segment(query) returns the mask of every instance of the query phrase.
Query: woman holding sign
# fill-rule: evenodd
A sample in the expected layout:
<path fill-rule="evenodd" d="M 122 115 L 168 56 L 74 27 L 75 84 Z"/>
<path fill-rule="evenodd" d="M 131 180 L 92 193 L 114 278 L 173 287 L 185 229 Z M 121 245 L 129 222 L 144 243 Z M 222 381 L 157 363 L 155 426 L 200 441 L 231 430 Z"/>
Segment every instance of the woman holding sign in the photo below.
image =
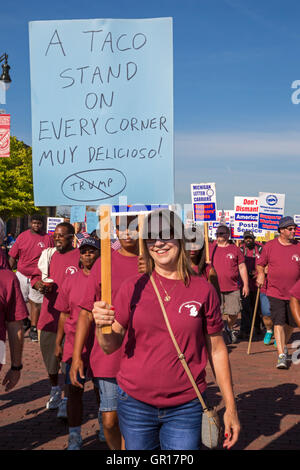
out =
<path fill-rule="evenodd" d="M 206 390 L 205 369 L 208 358 L 211 363 L 224 398 L 226 409 L 224 416 L 225 432 L 224 447 L 231 448 L 237 440 L 240 427 L 233 393 L 229 360 L 227 350 L 222 337 L 223 323 L 221 317 L 218 297 L 214 288 L 202 277 L 198 276 L 191 267 L 186 254 L 182 223 L 175 213 L 166 210 L 159 210 L 149 214 L 144 223 L 143 242 L 144 256 L 147 268 L 146 274 L 130 277 L 122 284 L 112 306 L 101 301 L 94 304 L 93 314 L 97 328 L 96 333 L 100 345 L 107 354 L 114 353 L 123 343 L 120 369 L 117 376 L 118 388 L 118 413 L 120 426 L 127 450 L 180 449 L 199 449 L 201 441 L 202 406 L 188 377 L 185 373 L 169 334 L 155 288 L 160 295 L 176 339 L 201 393 Z M 101 328 L 108 325 L 112 326 L 112 334 L 102 334 Z"/>

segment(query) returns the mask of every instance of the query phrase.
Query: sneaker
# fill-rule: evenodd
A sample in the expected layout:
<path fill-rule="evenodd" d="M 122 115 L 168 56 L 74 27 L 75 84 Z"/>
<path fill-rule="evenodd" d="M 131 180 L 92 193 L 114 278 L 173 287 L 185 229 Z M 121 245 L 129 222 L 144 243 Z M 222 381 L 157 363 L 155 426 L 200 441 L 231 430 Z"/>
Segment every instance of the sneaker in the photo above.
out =
<path fill-rule="evenodd" d="M 285 354 L 280 354 L 278 358 L 277 365 L 275 366 L 279 369 L 287 369 L 287 358 Z"/>
<path fill-rule="evenodd" d="M 58 411 L 57 416 L 58 419 L 67 420 L 68 416 L 67 415 L 67 398 L 63 398 L 65 399 L 62 399 L 58 407 Z"/>
<path fill-rule="evenodd" d="M 25 333 L 28 329 L 32 328 L 31 327 L 31 322 L 29 318 L 25 318 L 23 321 L 23 327 Z"/>
<path fill-rule="evenodd" d="M 29 334 L 29 338 L 30 338 L 32 342 L 38 342 L 38 335 L 37 328 L 35 327 L 31 327 L 30 330 Z"/>
<path fill-rule="evenodd" d="M 59 406 L 61 402 L 61 388 L 59 387 L 52 387 L 49 400 L 48 401 L 46 404 L 46 408 L 49 409 L 57 409 Z"/>
<path fill-rule="evenodd" d="M 264 343 L 265 345 L 269 345 L 271 341 L 273 335 L 273 331 L 269 331 L 269 332 L 267 331 L 264 337 Z"/>
<path fill-rule="evenodd" d="M 238 342 L 238 331 L 234 330 L 232 330 L 230 331 L 231 339 L 232 344 L 234 344 Z"/>
<path fill-rule="evenodd" d="M 223 338 L 226 345 L 228 345 L 232 343 L 231 335 L 229 331 L 225 329 L 223 331 Z"/>
<path fill-rule="evenodd" d="M 69 435 L 68 443 L 68 447 L 67 450 L 80 450 L 82 445 L 82 439 L 80 434 L 76 432 L 71 432 Z"/>

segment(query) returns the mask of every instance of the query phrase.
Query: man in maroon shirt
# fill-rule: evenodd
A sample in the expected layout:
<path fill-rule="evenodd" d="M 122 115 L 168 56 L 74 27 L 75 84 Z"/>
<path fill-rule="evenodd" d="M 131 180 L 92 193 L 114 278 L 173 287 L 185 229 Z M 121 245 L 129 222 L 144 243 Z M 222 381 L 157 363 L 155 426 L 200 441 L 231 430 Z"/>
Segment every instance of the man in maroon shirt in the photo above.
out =
<path fill-rule="evenodd" d="M 249 295 L 242 298 L 241 324 L 239 337 L 242 339 L 248 339 L 250 332 L 257 294 L 256 277 L 256 263 L 259 258 L 263 248 L 262 246 L 255 242 L 255 237 L 253 231 L 245 231 L 243 235 L 243 243 L 239 246 L 245 258 L 245 262 L 247 269 L 249 281 Z M 256 316 L 255 323 L 255 333 L 258 337 L 261 331 L 260 328 L 260 309 L 259 309 Z"/>
<path fill-rule="evenodd" d="M 217 230 L 217 241 L 210 246 L 210 255 L 211 263 L 217 272 L 221 295 L 221 311 L 224 316 L 225 324 L 225 332 L 228 336 L 227 343 L 236 343 L 238 334 L 234 327 L 237 318 L 241 311 L 240 287 L 240 283 L 239 279 L 241 278 L 243 284 L 241 290 L 242 295 L 245 297 L 249 295 L 248 276 L 244 257 L 240 249 L 234 244 L 229 241 L 230 232 L 228 227 L 224 225 L 220 225 Z"/>
<path fill-rule="evenodd" d="M 279 237 L 268 242 L 264 247 L 261 257 L 258 261 L 257 266 L 258 275 L 257 278 L 257 286 L 262 287 L 265 279 L 264 268 L 268 264 L 268 278 L 267 295 L 269 299 L 271 312 L 271 316 L 274 326 L 274 332 L 278 353 L 278 359 L 276 367 L 280 369 L 287 369 L 287 344 L 296 325 L 291 313 L 289 304 L 290 298 L 290 290 L 300 277 L 300 245 L 295 239 L 296 226 L 292 217 L 287 216 L 280 219 L 278 229 L 279 233 Z"/>
<path fill-rule="evenodd" d="M 43 250 L 49 247 L 53 246 L 53 241 L 50 236 L 43 231 L 43 216 L 36 214 L 31 217 L 30 228 L 19 235 L 9 252 L 9 264 L 12 270 L 17 262 L 17 270 L 16 274 L 19 280 L 21 289 L 25 302 L 29 304 L 30 318 L 31 322 L 28 325 L 24 324 L 26 330 L 31 326 L 29 336 L 32 341 L 38 341 L 37 325 L 43 300 L 43 295 L 39 292 L 33 289 L 30 283 L 31 277 L 37 268 L 39 258 Z"/>
<path fill-rule="evenodd" d="M 71 224 L 64 222 L 57 225 L 53 237 L 56 250 L 51 257 L 48 268 L 48 278 L 54 282 L 49 286 L 45 285 L 41 278 L 41 272 L 37 270 L 31 281 L 33 288 L 44 294 L 43 302 L 37 327 L 39 331 L 40 346 L 46 369 L 48 373 L 51 387 L 50 397 L 46 405 L 46 409 L 55 409 L 61 407 L 57 416 L 63 418 L 66 414 L 66 401 L 61 401 L 61 389 L 58 383 L 58 377 L 60 366 L 60 362 L 55 354 L 56 337 L 60 312 L 54 307 L 60 288 L 67 275 L 71 275 L 79 270 L 79 250 L 73 248 L 74 228 Z"/>

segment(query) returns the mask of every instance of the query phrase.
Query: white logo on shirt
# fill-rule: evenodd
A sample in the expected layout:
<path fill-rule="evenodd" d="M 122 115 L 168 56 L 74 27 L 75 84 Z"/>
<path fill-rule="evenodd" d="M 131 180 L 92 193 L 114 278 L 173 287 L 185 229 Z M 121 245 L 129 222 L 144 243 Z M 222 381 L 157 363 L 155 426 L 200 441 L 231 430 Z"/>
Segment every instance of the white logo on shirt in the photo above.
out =
<path fill-rule="evenodd" d="M 189 301 L 191 302 L 187 302 L 181 305 L 179 309 L 179 313 L 185 313 L 185 312 L 189 313 L 189 316 L 195 317 L 197 316 L 202 305 L 202 304 L 196 301 Z"/>
<path fill-rule="evenodd" d="M 297 262 L 299 262 L 300 260 L 300 258 L 298 254 L 294 254 L 292 257 L 292 261 L 293 260 Z"/>
<path fill-rule="evenodd" d="M 79 269 L 74 266 L 70 266 L 66 268 L 65 274 L 71 274 L 71 275 L 75 274 L 78 270 Z"/>
<path fill-rule="evenodd" d="M 259 253 L 256 253 L 255 256 L 257 259 L 261 259 L 259 258 L 261 257 Z"/>
<path fill-rule="evenodd" d="M 45 244 L 43 242 L 39 242 L 38 245 L 39 247 L 44 248 L 45 248 Z"/>
<path fill-rule="evenodd" d="M 230 259 L 234 259 L 234 254 L 233 253 L 229 253 L 225 256 Z"/>

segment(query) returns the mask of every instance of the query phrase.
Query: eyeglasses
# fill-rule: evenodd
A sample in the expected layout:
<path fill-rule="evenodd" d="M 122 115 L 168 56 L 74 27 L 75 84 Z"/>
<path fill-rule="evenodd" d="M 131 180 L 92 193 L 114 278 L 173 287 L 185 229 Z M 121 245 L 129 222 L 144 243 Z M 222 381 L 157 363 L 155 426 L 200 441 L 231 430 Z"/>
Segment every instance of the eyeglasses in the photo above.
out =
<path fill-rule="evenodd" d="M 283 229 L 287 230 L 291 232 L 292 231 L 296 231 L 297 229 L 297 227 L 293 227 L 295 226 L 291 227 L 287 227 Z"/>
<path fill-rule="evenodd" d="M 56 239 L 61 239 L 73 237 L 73 235 L 69 234 L 63 235 L 65 234 L 54 234 L 53 237 L 54 241 Z"/>

